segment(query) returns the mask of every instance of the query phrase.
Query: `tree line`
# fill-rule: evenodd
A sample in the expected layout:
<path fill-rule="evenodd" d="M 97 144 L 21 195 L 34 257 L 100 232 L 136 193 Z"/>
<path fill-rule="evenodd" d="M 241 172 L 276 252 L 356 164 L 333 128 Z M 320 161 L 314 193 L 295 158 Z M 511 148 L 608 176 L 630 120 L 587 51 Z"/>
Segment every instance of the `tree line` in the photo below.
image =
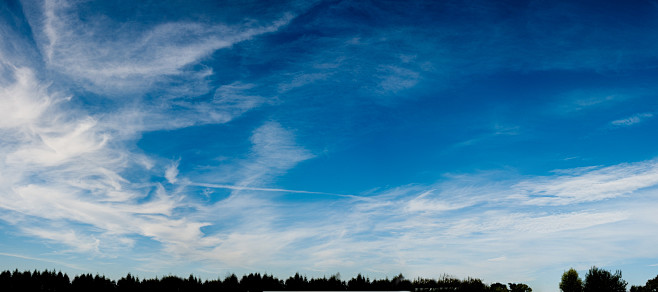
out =
<path fill-rule="evenodd" d="M 372 280 L 359 274 L 355 277 L 347 281 L 341 280 L 339 274 L 321 278 L 309 278 L 296 274 L 284 280 L 278 279 L 272 275 L 253 273 L 238 278 L 234 273 L 222 279 L 208 280 L 202 281 L 191 274 L 187 279 L 176 276 L 165 276 L 161 278 L 142 279 L 128 274 L 117 281 L 112 280 L 104 276 L 88 274 L 77 275 L 72 279 L 65 273 L 53 271 L 28 271 L 20 272 L 16 270 L 0 272 L 0 291 L 7 292 L 19 291 L 24 292 L 176 292 L 194 291 L 205 292 L 235 291 L 239 292 L 272 291 L 403 291 L 433 292 L 444 291 L 471 292 L 531 292 L 532 290 L 528 285 L 520 283 L 495 283 L 487 286 L 481 279 L 469 278 L 462 280 L 445 275 L 437 279 L 429 279 L 419 278 L 412 280 L 407 279 L 401 274 L 391 279 L 376 279 Z"/>
<path fill-rule="evenodd" d="M 587 271 L 584 282 L 579 276 L 577 271 L 572 268 L 563 273 L 559 287 L 562 292 L 626 292 L 627 282 L 622 279 L 622 274 L 620 270 L 617 270 L 614 274 L 609 271 L 594 266 Z M 658 292 L 658 274 L 655 278 L 648 280 L 644 286 L 631 286 L 630 292 Z"/>

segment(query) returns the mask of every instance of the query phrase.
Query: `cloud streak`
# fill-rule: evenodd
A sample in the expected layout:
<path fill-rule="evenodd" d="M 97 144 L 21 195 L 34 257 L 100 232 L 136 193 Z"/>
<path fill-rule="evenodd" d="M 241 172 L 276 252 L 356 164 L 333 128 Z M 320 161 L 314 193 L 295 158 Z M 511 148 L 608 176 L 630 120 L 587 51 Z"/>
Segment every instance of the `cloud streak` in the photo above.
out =
<path fill-rule="evenodd" d="M 639 113 L 629 117 L 617 120 L 615 120 L 610 122 L 611 125 L 617 127 L 626 127 L 638 124 L 647 120 L 653 117 L 653 113 Z"/>
<path fill-rule="evenodd" d="M 102 94 L 115 93 L 120 95 L 124 93 L 144 92 L 151 84 L 168 75 L 188 75 L 192 74 L 185 67 L 198 62 L 215 51 L 262 34 L 275 31 L 286 24 L 292 19 L 292 15 L 285 15 L 269 25 L 247 24 L 241 26 L 213 25 L 191 22 L 172 22 L 157 24 L 147 29 L 135 28 L 126 25 L 118 26 L 105 17 L 92 20 L 91 25 L 83 23 L 77 13 L 75 4 L 57 0 L 46 0 L 43 6 L 43 17 L 36 16 L 31 21 L 35 30 L 43 36 L 38 43 L 50 66 L 85 84 L 89 90 Z"/>
<path fill-rule="evenodd" d="M 654 160 L 641 162 L 588 169 L 581 173 L 579 168 L 576 172 L 561 172 L 558 176 L 548 177 L 539 177 L 519 182 L 512 187 L 519 192 L 511 197 L 523 200 L 524 204 L 535 205 L 565 205 L 604 200 L 632 194 L 637 191 L 656 186 L 658 182 L 658 163 Z"/>
<path fill-rule="evenodd" d="M 271 192 L 276 192 L 295 193 L 310 194 L 333 195 L 339 195 L 337 194 L 333 194 L 329 193 L 308 191 L 298 190 L 293 190 L 273 188 L 263 188 L 240 186 L 228 185 L 218 184 L 198 183 L 192 182 L 188 182 L 189 185 L 194 186 L 199 186 L 203 187 L 223 189 L 238 190 L 258 191 Z"/>

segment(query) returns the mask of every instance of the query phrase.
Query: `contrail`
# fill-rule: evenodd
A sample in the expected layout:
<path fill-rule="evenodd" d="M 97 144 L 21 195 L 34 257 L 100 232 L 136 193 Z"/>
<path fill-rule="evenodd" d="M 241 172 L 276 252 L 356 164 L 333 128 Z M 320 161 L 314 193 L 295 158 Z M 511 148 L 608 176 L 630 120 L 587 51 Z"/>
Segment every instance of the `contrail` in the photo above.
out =
<path fill-rule="evenodd" d="M 0 256 L 12 257 L 29 260 L 46 262 L 60 265 L 73 269 L 83 271 L 87 270 L 89 269 L 84 269 L 80 267 L 63 262 L 59 261 L 42 258 L 40 258 L 28 256 L 17 254 L 15 254 L 0 252 Z"/>
<path fill-rule="evenodd" d="M 273 188 L 264 188 L 254 187 L 240 186 L 220 184 L 200 183 L 193 182 L 189 182 L 188 185 L 205 187 L 212 188 L 222 189 L 241 190 L 263 191 L 270 192 L 284 192 L 293 193 L 312 194 L 316 194 L 338 196 L 347 196 L 345 195 L 338 194 L 332 193 L 320 192 L 297 190 L 293 190 Z"/>

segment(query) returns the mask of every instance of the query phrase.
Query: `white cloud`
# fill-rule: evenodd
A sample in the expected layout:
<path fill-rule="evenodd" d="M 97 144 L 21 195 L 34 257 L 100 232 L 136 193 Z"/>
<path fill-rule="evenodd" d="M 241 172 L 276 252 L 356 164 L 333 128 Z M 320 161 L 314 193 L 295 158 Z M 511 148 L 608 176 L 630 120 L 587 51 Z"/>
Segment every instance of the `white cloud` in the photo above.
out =
<path fill-rule="evenodd" d="M 39 80 L 30 69 L 5 66 L 14 76 L 0 83 L 0 129 L 0 217 L 23 233 L 70 247 L 70 252 L 112 256 L 131 249 L 137 236 L 156 241 L 162 246 L 149 260 L 156 261 L 163 252 L 171 256 L 170 265 L 190 260 L 210 265 L 217 264 L 246 267 L 308 268 L 322 273 L 367 266 L 380 273 L 412 272 L 418 274 L 447 271 L 470 277 L 475 270 L 492 277 L 540 268 L 577 261 L 656 255 L 652 248 L 625 248 L 624 252 L 611 253 L 620 237 L 640 239 L 629 246 L 652 246 L 658 239 L 645 231 L 656 229 L 655 204 L 642 204 L 646 197 L 656 198 L 652 188 L 658 184 L 658 164 L 653 161 L 560 171 L 548 176 L 525 177 L 511 174 L 503 181 L 452 176 L 435 185 L 403 187 L 356 196 L 344 196 L 330 202 L 319 196 L 317 201 L 282 204 L 262 192 L 287 192 L 314 196 L 322 193 L 268 188 L 272 178 L 315 156 L 296 142 L 294 132 L 275 122 L 267 122 L 253 131 L 251 138 L 252 147 L 246 158 L 230 166 L 232 174 L 220 176 L 231 184 L 191 183 L 179 176 L 179 162 L 163 162 L 135 151 L 134 140 L 145 131 L 178 128 L 197 124 L 226 122 L 267 102 L 256 85 L 237 82 L 218 87 L 210 100 L 192 99 L 211 87 L 192 92 L 186 88 L 150 103 L 139 103 L 97 115 L 69 105 L 71 100 L 53 93 L 49 84 Z M 232 27 L 194 23 L 164 23 L 132 35 L 119 30 L 115 39 L 102 38 L 93 26 L 83 33 L 72 7 L 60 6 L 60 2 L 48 1 L 43 27 L 34 21 L 33 26 L 42 28 L 47 38 L 41 43 L 49 65 L 97 92 L 117 94 L 148 87 L 173 75 L 184 75 L 190 79 L 205 79 L 212 71 L 194 75 L 186 69 L 214 51 L 285 25 L 287 18 L 269 25 Z M 207 207 L 182 191 L 147 181 L 151 175 L 163 176 L 169 183 L 230 189 L 234 194 Z M 395 92 L 413 87 L 419 82 L 419 74 L 407 68 L 380 66 L 379 90 Z M 325 78 L 325 74 L 302 74 L 277 88 L 284 92 Z M 576 110 L 617 101 L 616 95 L 598 95 L 571 103 Z M 518 127 L 495 126 L 493 135 L 515 135 Z M 619 206 L 622 195 L 637 205 Z M 180 42 L 186 33 L 197 39 L 191 43 Z M 632 118 L 619 120 L 620 126 L 636 123 Z M 181 110 L 172 116 L 172 105 Z M 117 46 L 124 46 L 126 51 L 114 51 Z M 53 228 L 35 228 L 36 224 Z"/>
<path fill-rule="evenodd" d="M 123 139 L 132 139 L 144 132 L 163 130 L 169 130 L 207 124 L 220 124 L 229 122 L 243 114 L 268 102 L 266 98 L 250 92 L 255 85 L 236 82 L 231 84 L 221 86 L 215 90 L 212 99 L 203 100 L 185 97 L 180 97 L 160 99 L 117 109 L 115 112 L 103 114 L 103 125 Z"/>
<path fill-rule="evenodd" d="M 48 95 L 46 92 L 47 87 L 36 82 L 33 72 L 27 68 L 18 68 L 11 66 L 7 66 L 7 70 L 14 82 L 8 86 L 0 88 L 0 99 L 3 105 L 0 109 L 0 114 L 3 118 L 0 121 L 0 129 L 5 128 L 25 127 L 28 128 L 34 126 L 37 120 L 54 101 L 52 96 Z"/>
<path fill-rule="evenodd" d="M 442 200 L 438 198 L 431 198 L 432 193 L 433 195 L 434 190 L 430 190 L 423 193 L 407 202 L 406 210 L 410 212 L 430 212 L 441 212 L 461 209 L 470 206 L 474 203 L 469 200 L 462 200 L 455 201 L 455 200 L 452 201 Z"/>
<path fill-rule="evenodd" d="M 416 72 L 409 69 L 396 66 L 380 66 L 379 70 L 382 74 L 380 77 L 379 89 L 385 93 L 396 93 L 400 91 L 414 87 L 418 83 L 420 79 L 420 74 Z"/>
<path fill-rule="evenodd" d="M 307 194 L 318 194 L 333 195 L 342 196 L 344 195 L 335 194 L 320 192 L 297 190 L 284 189 L 276 188 L 266 188 L 252 187 L 232 185 L 218 184 L 201 183 L 191 182 L 186 182 L 186 184 L 194 186 L 200 186 L 210 188 L 218 189 L 241 190 L 255 191 L 272 192 L 298 193 Z"/>
<path fill-rule="evenodd" d="M 483 134 L 480 134 L 470 139 L 454 144 L 453 147 L 458 148 L 472 145 L 481 143 L 490 139 L 505 136 L 514 136 L 519 135 L 522 131 L 520 126 L 516 125 L 505 124 L 498 122 L 494 122 L 496 123 L 492 123 L 488 130 L 486 129 L 487 132 Z"/>
<path fill-rule="evenodd" d="M 131 25 L 117 25 L 106 18 L 92 19 L 86 24 L 79 18 L 74 4 L 56 0 L 47 0 L 43 7 L 43 18 L 34 19 L 30 22 L 35 32 L 42 32 L 43 38 L 37 38 L 49 65 L 58 70 L 83 83 L 89 90 L 102 94 L 114 93 L 118 94 L 136 92 L 142 92 L 150 87 L 152 83 L 167 75 L 194 74 L 183 69 L 188 65 L 196 63 L 216 50 L 229 47 L 234 44 L 264 33 L 272 32 L 285 25 L 292 19 L 292 15 L 284 15 L 278 20 L 268 25 L 261 25 L 250 23 L 238 26 L 217 25 L 189 22 L 173 22 L 157 24 L 147 30 L 129 27 Z"/>
<path fill-rule="evenodd" d="M 202 223 L 185 221 L 172 215 L 172 210 L 181 205 L 181 200 L 160 190 L 148 197 L 149 189 L 153 189 L 153 185 L 134 184 L 122 176 L 121 172 L 127 169 L 138 171 L 149 167 L 148 159 L 128 151 L 105 120 L 96 118 L 67 106 L 70 99 L 54 94 L 26 68 L 10 67 L 13 78 L 0 88 L 0 100 L 3 105 L 10 105 L 0 126 L 3 138 L 0 142 L 0 205 L 6 215 L 1 217 L 25 234 L 68 246 L 70 252 L 109 256 L 130 246 L 133 241 L 127 236 L 136 234 L 149 237 L 158 235 L 142 228 L 156 222 L 173 234 L 193 237 L 198 235 L 188 230 L 194 229 L 198 230 Z M 174 236 L 157 236 L 165 242 L 175 240 Z M 34 226 L 53 226 L 48 229 L 38 228 Z M 167 179 L 175 179 L 170 170 Z M 151 214 L 157 217 L 149 217 L 144 214 Z"/>
<path fill-rule="evenodd" d="M 440 263 L 440 269 L 466 276 L 483 276 L 487 278 L 504 279 L 505 275 L 495 272 L 497 264 L 486 264 L 487 259 L 506 258 L 505 273 L 512 271 L 518 275 L 528 273 L 521 270 L 542 269 L 549 267 L 557 267 L 583 261 L 595 262 L 603 258 L 609 258 L 609 251 L 617 246 L 613 241 L 620 238 L 618 228 L 627 228 L 627 233 L 640 234 L 654 223 L 635 215 L 637 210 L 606 205 L 605 210 L 590 210 L 577 208 L 572 213 L 550 208 L 537 209 L 524 207 L 523 201 L 501 199 L 501 193 L 513 191 L 508 184 L 499 185 L 493 181 L 487 186 L 486 182 L 476 178 L 481 187 L 473 188 L 473 183 L 462 179 L 462 188 L 449 182 L 448 187 L 438 184 L 425 191 L 418 186 L 395 190 L 391 193 L 373 197 L 364 198 L 338 205 L 331 205 L 334 210 L 347 206 L 348 212 L 335 212 L 339 217 L 331 217 L 323 226 L 331 226 L 333 230 L 342 230 L 339 240 L 320 248 L 333 251 L 327 259 L 314 252 L 317 261 L 337 264 L 328 267 L 341 267 L 340 262 L 353 260 L 364 253 L 356 246 L 364 246 L 378 258 L 387 263 L 388 267 L 379 261 L 368 266 L 382 266 L 384 271 L 390 271 L 392 266 L 399 270 L 411 266 L 417 274 L 426 274 L 437 268 L 435 263 Z M 480 199 L 464 206 L 457 212 L 446 213 L 446 209 L 453 209 L 448 203 L 438 204 L 428 201 L 427 208 L 421 208 L 416 211 L 408 206 L 420 206 L 417 200 L 428 200 L 435 196 L 451 203 L 458 202 L 463 193 L 481 193 Z M 531 263 L 522 259 L 533 257 L 538 250 L 552 250 L 549 256 Z M 409 263 L 397 262 L 390 257 L 396 253 Z M 315 213 L 322 218 L 324 210 L 314 209 Z M 478 275 L 473 275 L 473 271 L 489 271 Z M 365 237 L 361 237 L 363 230 L 368 230 Z M 595 251 L 588 250 L 595 247 L 601 248 Z"/>
<path fill-rule="evenodd" d="M 509 198 L 521 199 L 524 204 L 535 205 L 564 205 L 604 200 L 630 194 L 641 189 L 658 185 L 658 162 L 652 160 L 641 162 L 589 169 L 578 172 L 574 174 L 563 173 L 557 176 L 539 177 L 521 181 L 513 186 L 514 195 Z"/>
<path fill-rule="evenodd" d="M 278 91 L 281 93 L 310 84 L 320 80 L 324 80 L 331 74 L 325 73 L 308 73 L 304 74 L 300 74 L 295 76 L 289 81 L 278 85 Z"/>
<path fill-rule="evenodd" d="M 177 177 L 179 173 L 178 167 L 179 165 L 180 159 L 171 164 L 166 168 L 165 173 L 165 177 L 169 183 L 173 184 L 177 182 L 178 178 Z"/>
<path fill-rule="evenodd" d="M 655 217 L 645 217 L 652 204 L 627 206 L 614 203 L 591 205 L 594 201 L 559 201 L 569 207 L 543 203 L 541 209 L 526 204 L 535 203 L 532 197 L 518 198 L 509 196 L 521 182 L 534 182 L 536 178 L 517 177 L 514 181 L 497 182 L 494 175 L 485 179 L 477 178 L 451 177 L 444 182 L 425 187 L 412 185 L 365 196 L 332 200 L 328 206 L 321 203 L 305 203 L 303 207 L 295 208 L 295 215 L 286 221 L 287 206 L 267 206 L 267 201 L 255 204 L 268 209 L 268 224 L 284 223 L 283 228 L 271 228 L 263 231 L 271 235 L 295 231 L 298 236 L 295 240 L 277 248 L 283 254 L 296 255 L 287 266 L 297 267 L 309 261 L 316 264 L 308 266 L 305 270 L 326 273 L 339 269 L 343 273 L 362 272 L 363 265 L 371 267 L 376 276 L 392 275 L 400 272 L 431 276 L 437 271 L 449 271 L 459 276 L 473 276 L 499 280 L 504 278 L 511 272 L 516 275 L 526 275 L 528 279 L 508 279 L 512 281 L 532 280 L 532 274 L 539 270 L 554 269 L 561 271 L 567 265 L 584 262 L 597 264 L 606 261 L 613 261 L 629 256 L 648 256 L 642 247 L 654 239 L 632 243 L 639 249 L 631 255 L 616 252 L 618 242 L 644 233 L 655 226 Z M 571 171 L 562 171 L 551 177 L 543 177 L 547 185 L 565 183 L 565 177 L 590 181 L 604 174 L 612 176 L 627 173 L 623 179 L 643 181 L 642 185 L 649 186 L 658 182 L 646 181 L 644 175 L 651 172 L 653 161 L 607 167 L 584 168 Z M 625 202 L 640 202 L 652 196 L 653 189 L 639 188 L 631 188 L 635 196 Z"/>
<path fill-rule="evenodd" d="M 3 159 L 0 163 L 0 206 L 18 229 L 25 234 L 67 246 L 70 252 L 112 257 L 133 248 L 135 235 L 160 242 L 162 248 L 144 262 L 155 261 L 160 251 L 171 255 L 170 265 L 192 260 L 210 267 L 219 263 L 248 269 L 265 266 L 279 269 L 306 268 L 320 273 L 359 272 L 364 262 L 380 277 L 401 272 L 427 276 L 438 269 L 461 275 L 505 279 L 499 268 L 520 273 L 562 265 L 575 261 L 609 260 L 620 232 L 628 234 L 627 238 L 644 238 L 633 234 L 655 227 L 655 217 L 648 216 L 651 203 L 630 213 L 628 208 L 589 208 L 590 204 L 631 194 L 631 199 L 658 184 L 658 164 L 654 161 L 557 171 L 550 176 L 532 177 L 506 174 L 507 180 L 497 181 L 501 174 L 488 177 L 447 176 L 445 181 L 431 186 L 408 186 L 361 196 L 332 198 L 330 204 L 323 200 L 285 205 L 262 193 L 280 189 L 264 187 L 272 178 L 313 157 L 313 153 L 296 144 L 293 132 L 274 122 L 268 122 L 254 130 L 251 137 L 252 149 L 247 158 L 238 162 L 229 188 L 240 192 L 206 207 L 181 194 L 156 184 L 133 182 L 121 175 L 125 169 L 157 172 L 171 183 L 189 183 L 178 176 L 178 161 L 162 166 L 147 157 L 132 153 L 123 147 L 127 136 L 119 132 L 121 124 L 108 116 L 98 117 L 64 107 L 67 99 L 52 95 L 47 87 L 33 77 L 0 88 L 4 100 L 15 98 L 6 92 L 25 92 L 26 102 L 15 102 L 16 110 L 31 113 L 14 116 L 1 129 L 6 138 L 0 144 Z M 260 100 L 249 85 L 231 84 L 218 91 L 214 102 L 238 114 Z M 547 251 L 537 263 L 528 263 L 525 259 L 537 255 L 537 250 Z M 653 255 L 647 249 L 638 248 L 631 255 Z M 61 232 L 32 227 L 37 225 L 50 226 Z M 552 206 L 567 206 L 570 210 L 558 209 Z M 487 271 L 476 276 L 472 271 Z M 195 212 L 181 212 L 185 207 Z M 318 195 L 311 191 L 302 195 Z"/>
<path fill-rule="evenodd" d="M 84 271 L 89 269 L 84 269 L 74 264 L 69 263 L 69 262 L 53 260 L 51 259 L 35 257 L 21 254 L 7 253 L 0 252 L 0 256 L 3 256 L 16 258 L 34 261 L 50 263 L 50 264 L 54 264 L 73 269 L 79 271 Z"/>
<path fill-rule="evenodd" d="M 176 211 L 182 208 L 194 209 L 202 207 L 184 196 L 155 183 L 136 181 L 139 177 L 128 179 L 121 174 L 125 171 L 150 175 L 150 171 L 158 172 L 170 183 L 181 183 L 178 172 L 179 160 L 161 168 L 150 158 L 138 153 L 132 153 L 126 144 L 152 125 L 139 122 L 140 111 L 110 112 L 95 116 L 69 105 L 72 99 L 56 95 L 27 68 L 8 67 L 15 76 L 0 86 L 0 101 L 10 106 L 0 126 L 4 138 L 0 143 L 0 207 L 4 211 L 1 219 L 13 225 L 24 234 L 66 246 L 63 252 L 89 254 L 93 256 L 114 257 L 132 248 L 135 243 L 133 236 L 149 238 L 162 244 L 162 251 L 171 255 L 174 263 L 178 259 L 205 261 L 214 259 L 233 263 L 255 253 L 264 256 L 275 247 L 282 248 L 308 233 L 282 230 L 280 234 L 266 234 L 267 223 L 245 220 L 253 232 L 238 232 L 232 229 L 222 234 L 206 234 L 201 231 L 203 227 L 220 223 L 214 219 L 223 217 L 212 211 L 203 218 L 192 213 Z M 255 130 L 251 139 L 253 146 L 251 154 L 240 166 L 240 179 L 236 181 L 243 191 L 261 191 L 269 188 L 246 188 L 247 185 L 264 183 L 269 178 L 283 173 L 300 162 L 313 157 L 311 153 L 295 144 L 293 134 L 276 122 L 268 122 Z M 216 112 L 225 111 L 226 118 L 201 118 L 183 123 L 225 122 L 260 104 L 263 98 L 247 93 L 254 86 L 235 83 L 219 87 L 211 104 L 216 105 Z M 245 210 L 252 210 L 248 215 L 259 214 L 258 208 L 271 202 L 250 199 L 241 209 L 228 212 L 235 203 L 242 204 L 238 197 L 227 201 L 221 201 L 213 208 L 224 210 L 219 214 L 228 214 L 240 218 Z M 253 240 L 266 241 L 274 244 L 267 249 L 248 243 Z M 232 250 L 235 254 L 212 255 L 214 251 Z M 269 216 L 257 216 L 261 221 Z M 34 226 L 49 226 L 52 228 L 38 228 Z"/>
<path fill-rule="evenodd" d="M 631 126 L 642 122 L 655 116 L 651 113 L 639 113 L 629 117 L 617 120 L 611 122 L 609 123 L 613 126 L 622 127 Z"/>
<path fill-rule="evenodd" d="M 293 134 L 282 127 L 279 123 L 270 121 L 266 123 L 255 130 L 251 136 L 252 148 L 252 157 L 243 166 L 243 178 L 238 184 L 244 186 L 251 185 L 257 182 L 264 182 L 268 176 L 281 173 L 291 168 L 300 162 L 314 157 L 314 155 L 307 150 L 296 145 Z"/>
<path fill-rule="evenodd" d="M 590 110 L 608 107 L 634 97 L 638 92 L 630 92 L 624 89 L 589 90 L 580 90 L 580 89 L 563 93 L 562 95 L 558 96 L 559 103 L 553 108 L 550 109 L 559 114 L 566 114 L 568 115 Z"/>
<path fill-rule="evenodd" d="M 34 138 L 32 145 L 25 145 L 20 149 L 12 153 L 7 156 L 7 162 L 14 164 L 35 164 L 43 166 L 53 166 L 76 156 L 94 152 L 104 147 L 109 137 L 105 134 L 100 134 L 95 132 L 96 121 L 90 118 L 85 119 L 69 123 L 63 123 L 57 128 L 45 128 L 33 129 L 37 135 Z"/>
<path fill-rule="evenodd" d="M 49 230 L 32 227 L 22 228 L 23 232 L 29 235 L 38 237 L 55 242 L 64 244 L 74 248 L 76 252 L 84 253 L 99 254 L 99 250 L 100 240 L 91 236 L 80 236 L 75 230 Z"/>

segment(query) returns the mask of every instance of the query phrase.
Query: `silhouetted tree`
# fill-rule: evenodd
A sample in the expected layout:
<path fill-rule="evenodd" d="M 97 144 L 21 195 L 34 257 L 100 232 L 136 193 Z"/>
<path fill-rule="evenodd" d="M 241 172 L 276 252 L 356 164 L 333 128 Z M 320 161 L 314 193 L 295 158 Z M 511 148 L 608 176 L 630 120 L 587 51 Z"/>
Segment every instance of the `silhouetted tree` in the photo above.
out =
<path fill-rule="evenodd" d="M 606 270 L 598 268 L 594 266 L 588 272 L 586 276 L 583 291 L 586 292 L 626 292 L 627 282 L 622 279 L 621 271 L 617 270 L 614 274 Z"/>
<path fill-rule="evenodd" d="M 645 286 L 632 286 L 630 290 L 632 292 L 658 292 L 658 276 L 654 277 L 656 278 L 651 279 L 646 282 Z"/>
<path fill-rule="evenodd" d="M 437 282 L 437 288 L 448 291 L 456 291 L 461 285 L 462 280 L 461 282 L 459 279 L 445 275 L 443 275 Z"/>
<path fill-rule="evenodd" d="M 493 285 L 492 283 L 489 290 L 492 292 L 509 292 L 507 285 L 500 283 L 494 283 Z"/>
<path fill-rule="evenodd" d="M 111 280 L 99 275 L 93 276 L 90 274 L 83 274 L 75 277 L 71 284 L 72 291 L 77 292 L 95 291 L 100 292 L 109 292 L 114 291 L 116 287 L 115 283 Z"/>
<path fill-rule="evenodd" d="M 411 282 L 405 278 L 402 274 L 399 274 L 399 275 L 393 278 L 392 281 L 394 285 L 394 289 L 401 290 L 412 290 Z"/>
<path fill-rule="evenodd" d="M 173 276 L 165 276 L 157 283 L 158 291 L 161 292 L 176 292 L 181 291 L 181 288 L 185 287 L 184 286 L 184 280 L 179 277 Z"/>
<path fill-rule="evenodd" d="M 216 279 L 214 280 L 208 280 L 203 283 L 202 287 L 202 291 L 205 292 L 211 292 L 224 291 L 221 279 Z"/>
<path fill-rule="evenodd" d="M 458 291 L 471 292 L 475 292 L 486 291 L 488 287 L 479 279 L 469 278 L 463 281 L 462 281 L 460 285 L 457 290 Z"/>
<path fill-rule="evenodd" d="M 140 285 L 139 279 L 135 277 L 134 277 L 129 273 L 124 277 L 122 278 L 117 281 L 117 290 L 124 292 L 135 292 L 139 291 Z"/>
<path fill-rule="evenodd" d="M 562 292 L 583 292 L 583 286 L 582 281 L 579 276 L 577 270 L 571 268 L 563 273 L 559 287 Z"/>
<path fill-rule="evenodd" d="M 68 275 L 64 274 L 60 271 L 54 280 L 54 290 L 52 291 L 68 291 L 70 290 L 70 286 L 71 284 Z"/>
<path fill-rule="evenodd" d="M 283 282 L 271 276 L 266 275 L 262 276 L 258 273 L 255 274 L 251 273 L 248 275 L 244 275 L 239 283 L 242 290 L 251 291 L 249 292 L 260 291 L 271 291 L 284 290 L 284 286 Z"/>
<path fill-rule="evenodd" d="M 10 291 L 10 289 L 14 289 L 12 287 L 12 277 L 11 272 L 7 271 L 4 271 L 0 273 L 0 290 L 6 291 Z"/>
<path fill-rule="evenodd" d="M 328 290 L 339 291 L 346 290 L 347 286 L 345 282 L 340 280 L 340 274 L 336 274 L 327 279 L 326 277 L 316 279 L 314 278 L 308 281 L 308 290 L 317 291 Z"/>
<path fill-rule="evenodd" d="M 658 292 L 658 274 L 656 277 L 647 281 L 645 287 L 646 291 L 651 292 Z"/>
<path fill-rule="evenodd" d="M 510 292 L 532 292 L 532 290 L 528 285 L 520 283 L 509 283 L 510 288 Z"/>
<path fill-rule="evenodd" d="M 306 277 L 305 276 L 303 277 L 298 274 L 300 273 L 297 273 L 293 276 L 288 278 L 285 282 L 285 289 L 288 290 L 296 290 L 298 291 L 303 290 L 307 290 L 309 287 L 309 283 Z"/>
<path fill-rule="evenodd" d="M 359 290 L 366 291 L 364 290 L 369 290 L 371 285 L 369 278 L 365 278 L 360 274 L 359 273 L 356 277 L 351 279 L 347 282 L 347 286 L 348 290 L 353 290 L 351 291 Z"/>
<path fill-rule="evenodd" d="M 243 291 L 243 290 L 240 285 L 237 276 L 234 274 L 230 274 L 232 275 L 227 276 L 222 283 L 223 292 L 224 291 Z"/>
<path fill-rule="evenodd" d="M 379 291 L 388 290 L 394 290 L 394 286 L 392 282 L 387 278 L 384 279 L 372 280 L 371 285 L 373 290 L 381 290 Z"/>

